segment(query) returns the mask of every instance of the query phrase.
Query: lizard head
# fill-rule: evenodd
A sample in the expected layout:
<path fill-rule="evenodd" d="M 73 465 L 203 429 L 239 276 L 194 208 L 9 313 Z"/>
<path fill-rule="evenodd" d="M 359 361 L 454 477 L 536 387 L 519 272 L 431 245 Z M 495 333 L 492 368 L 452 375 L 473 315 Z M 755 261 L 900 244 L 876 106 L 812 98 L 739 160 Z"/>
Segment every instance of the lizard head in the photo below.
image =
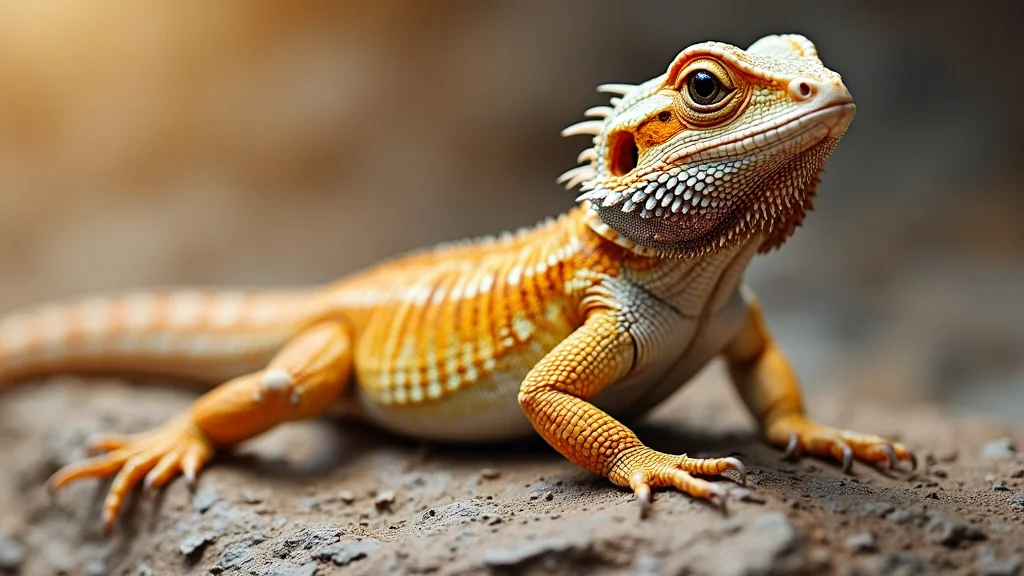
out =
<path fill-rule="evenodd" d="M 610 105 L 591 108 L 585 115 L 597 118 L 568 127 L 562 135 L 594 135 L 594 146 L 579 154 L 582 165 L 565 173 L 559 180 L 571 188 L 581 184 L 580 202 L 597 216 L 591 223 L 597 232 L 645 255 L 696 257 L 723 246 L 749 242 L 757 234 L 764 252 L 785 242 L 810 208 L 825 161 L 852 121 L 856 108 L 840 76 L 823 65 L 812 42 L 800 35 L 763 37 L 746 50 L 716 42 L 699 43 L 681 51 L 664 74 L 639 85 L 603 85 L 598 91 L 615 94 Z"/>

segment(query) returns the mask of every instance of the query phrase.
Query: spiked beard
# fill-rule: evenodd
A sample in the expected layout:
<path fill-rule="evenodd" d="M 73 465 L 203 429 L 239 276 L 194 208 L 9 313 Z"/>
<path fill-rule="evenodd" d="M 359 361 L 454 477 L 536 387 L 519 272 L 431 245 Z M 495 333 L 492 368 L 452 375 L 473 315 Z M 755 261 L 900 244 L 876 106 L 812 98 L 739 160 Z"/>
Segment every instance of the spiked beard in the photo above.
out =
<path fill-rule="evenodd" d="M 759 250 L 763 252 L 781 245 L 801 223 L 812 202 L 825 161 L 838 142 L 838 138 L 826 137 L 803 151 L 790 150 L 773 154 L 752 154 L 741 158 L 712 161 L 688 167 L 674 167 L 662 172 L 653 172 L 619 192 L 596 187 L 580 197 L 590 201 L 602 221 L 616 232 L 638 245 L 672 257 L 699 257 L 719 248 L 745 243 L 757 233 L 765 238 Z"/>

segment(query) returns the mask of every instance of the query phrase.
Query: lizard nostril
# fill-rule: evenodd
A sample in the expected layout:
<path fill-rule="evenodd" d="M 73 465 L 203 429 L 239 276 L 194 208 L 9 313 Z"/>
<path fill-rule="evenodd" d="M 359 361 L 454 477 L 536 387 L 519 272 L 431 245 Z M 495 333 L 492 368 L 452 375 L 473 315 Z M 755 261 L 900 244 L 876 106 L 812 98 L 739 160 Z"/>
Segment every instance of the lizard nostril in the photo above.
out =
<path fill-rule="evenodd" d="M 811 98 L 816 95 L 818 91 L 817 83 L 807 79 L 798 78 L 791 81 L 789 85 L 789 91 L 794 98 L 800 100 L 806 100 Z"/>

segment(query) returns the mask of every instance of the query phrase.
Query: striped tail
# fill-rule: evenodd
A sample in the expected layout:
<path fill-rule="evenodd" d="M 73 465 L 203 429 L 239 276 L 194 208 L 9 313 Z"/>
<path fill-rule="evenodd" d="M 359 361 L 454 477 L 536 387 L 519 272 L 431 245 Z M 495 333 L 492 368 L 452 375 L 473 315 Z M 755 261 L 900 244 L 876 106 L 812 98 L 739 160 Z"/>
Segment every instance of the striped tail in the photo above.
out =
<path fill-rule="evenodd" d="M 131 373 L 163 375 L 213 383 L 258 369 L 311 317 L 319 313 L 317 308 L 324 300 L 308 292 L 206 292 L 194 290 L 136 293 L 113 297 L 95 297 L 68 304 L 51 305 L 12 314 L 0 320 L 0 388 L 31 377 L 64 372 L 85 373 Z"/>

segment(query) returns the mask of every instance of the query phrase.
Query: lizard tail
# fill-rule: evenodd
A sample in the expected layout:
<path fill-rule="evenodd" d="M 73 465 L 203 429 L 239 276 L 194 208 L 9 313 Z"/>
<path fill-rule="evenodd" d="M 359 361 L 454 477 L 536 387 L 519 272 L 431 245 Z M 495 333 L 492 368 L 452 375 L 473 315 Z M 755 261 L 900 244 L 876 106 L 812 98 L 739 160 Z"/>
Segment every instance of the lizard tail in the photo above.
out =
<path fill-rule="evenodd" d="M 127 373 L 163 375 L 210 383 L 214 383 L 261 368 L 278 349 L 313 316 L 321 313 L 323 299 L 306 292 L 208 292 L 191 290 L 143 292 L 113 297 L 96 297 L 72 303 L 48 306 L 0 317 L 0 388 L 28 378 L 57 373 Z"/>

